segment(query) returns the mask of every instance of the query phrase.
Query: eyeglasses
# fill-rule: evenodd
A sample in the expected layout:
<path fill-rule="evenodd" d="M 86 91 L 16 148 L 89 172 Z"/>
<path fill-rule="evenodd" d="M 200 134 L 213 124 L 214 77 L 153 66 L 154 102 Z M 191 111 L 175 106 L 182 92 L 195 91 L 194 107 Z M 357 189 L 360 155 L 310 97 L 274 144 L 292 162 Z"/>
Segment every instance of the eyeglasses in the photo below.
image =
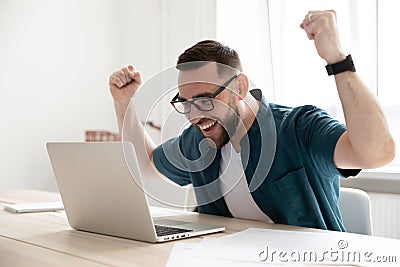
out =
<path fill-rule="evenodd" d="M 171 104 L 175 109 L 178 113 L 185 114 L 189 113 L 191 110 L 191 106 L 194 105 L 198 110 L 205 111 L 210 111 L 214 109 L 214 98 L 218 95 L 235 79 L 240 75 L 236 74 L 232 77 L 214 92 L 211 96 L 207 97 L 199 97 L 189 100 L 177 100 L 179 95 L 179 91 L 176 95 L 170 102 Z"/>

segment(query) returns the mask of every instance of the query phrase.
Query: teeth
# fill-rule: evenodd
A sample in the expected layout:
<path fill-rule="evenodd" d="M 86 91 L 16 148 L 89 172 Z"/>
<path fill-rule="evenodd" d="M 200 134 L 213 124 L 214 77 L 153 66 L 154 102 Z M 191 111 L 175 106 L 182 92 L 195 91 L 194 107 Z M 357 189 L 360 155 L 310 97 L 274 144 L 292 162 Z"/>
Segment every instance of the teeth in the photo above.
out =
<path fill-rule="evenodd" d="M 214 121 L 210 123 L 205 125 L 199 125 L 199 127 L 201 130 L 205 130 L 213 126 L 214 124 L 215 126 L 216 121 Z"/>

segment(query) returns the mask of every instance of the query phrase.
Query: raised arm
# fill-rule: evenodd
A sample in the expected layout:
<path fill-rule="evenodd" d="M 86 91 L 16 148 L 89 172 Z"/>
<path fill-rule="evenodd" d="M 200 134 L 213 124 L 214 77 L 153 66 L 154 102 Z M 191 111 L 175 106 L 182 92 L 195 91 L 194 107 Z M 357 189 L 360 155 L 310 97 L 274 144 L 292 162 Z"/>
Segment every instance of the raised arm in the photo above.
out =
<path fill-rule="evenodd" d="M 130 65 L 115 72 L 109 77 L 109 85 L 112 96 L 114 100 L 114 105 L 116 113 L 120 136 L 125 141 L 129 141 L 133 143 L 137 156 L 139 165 L 141 169 L 143 176 L 150 177 L 154 177 L 155 171 L 151 163 L 153 152 L 156 146 L 152 140 L 145 131 L 141 121 L 136 112 L 134 103 L 130 103 L 131 99 L 142 84 L 142 78 L 140 72 L 136 71 L 134 67 Z M 125 116 L 130 119 L 124 120 Z"/>
<path fill-rule="evenodd" d="M 374 168 L 382 166 L 393 160 L 395 153 L 395 146 L 394 141 L 390 133 L 382 110 L 375 97 L 361 80 L 356 72 L 346 71 L 335 75 L 335 81 L 342 106 L 345 118 L 347 130 L 339 139 L 335 148 L 334 157 L 335 164 L 339 168 Z M 300 26 L 304 29 L 309 39 L 314 41 L 318 53 L 320 57 L 326 60 L 327 64 L 333 64 L 344 60 L 346 57 L 342 50 L 339 40 L 336 21 L 336 13 L 332 10 L 326 11 L 312 11 L 307 14 L 303 22 Z"/>

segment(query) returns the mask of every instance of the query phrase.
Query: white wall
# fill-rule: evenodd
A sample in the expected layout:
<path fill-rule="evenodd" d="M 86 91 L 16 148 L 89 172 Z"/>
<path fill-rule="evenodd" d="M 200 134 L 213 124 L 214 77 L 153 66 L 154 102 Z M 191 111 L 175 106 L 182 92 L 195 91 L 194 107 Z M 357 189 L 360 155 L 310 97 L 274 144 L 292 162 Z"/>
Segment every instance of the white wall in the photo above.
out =
<path fill-rule="evenodd" d="M 85 129 L 98 128 L 114 128 L 111 103 L 107 94 L 106 77 L 110 70 L 117 65 L 117 53 L 115 49 L 116 8 L 112 1 L 90 1 L 2 0 L 0 6 L 0 59 L 0 113 L 2 126 L 0 133 L 0 189 L 19 188 L 33 188 L 56 189 L 45 149 L 45 142 L 51 140 L 82 140 Z"/>
<path fill-rule="evenodd" d="M 85 129 L 96 129 L 117 130 L 111 97 L 108 90 L 107 79 L 110 73 L 126 64 L 134 64 L 142 73 L 145 80 L 175 62 L 176 57 L 183 49 L 204 37 L 215 38 L 215 0 L 201 1 L 189 0 L 117 0 L 0 0 L 0 190 L 27 188 L 57 190 L 45 146 L 46 141 L 83 141 Z M 154 120 L 160 120 L 162 114 L 156 114 Z M 142 105 L 146 105 L 146 101 L 139 101 L 138 108 Z M 153 94 L 159 94 L 155 88 Z"/>

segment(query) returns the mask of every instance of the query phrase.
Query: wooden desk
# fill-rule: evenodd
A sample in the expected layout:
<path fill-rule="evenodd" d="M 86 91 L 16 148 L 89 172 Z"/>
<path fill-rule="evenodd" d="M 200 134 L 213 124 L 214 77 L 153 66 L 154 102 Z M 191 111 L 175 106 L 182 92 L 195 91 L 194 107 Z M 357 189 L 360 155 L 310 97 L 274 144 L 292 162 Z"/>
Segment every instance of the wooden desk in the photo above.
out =
<path fill-rule="evenodd" d="M 59 194 L 40 191 L 16 191 L 12 192 L 0 192 L 0 266 L 165 266 L 173 246 L 177 242 L 199 242 L 203 237 L 199 237 L 157 244 L 153 244 L 137 241 L 72 230 L 65 218 L 58 217 L 48 213 L 13 214 L 3 210 L 3 204 L 8 203 L 17 203 L 37 201 L 55 201 L 60 200 Z M 227 229 L 224 233 L 213 234 L 212 237 L 219 237 L 252 227 L 299 231 L 322 231 L 320 230 L 280 225 L 269 224 L 261 222 L 251 221 L 193 213 L 180 215 L 179 219 L 220 225 L 224 225 Z M 383 238 L 370 237 L 382 242 Z"/>

